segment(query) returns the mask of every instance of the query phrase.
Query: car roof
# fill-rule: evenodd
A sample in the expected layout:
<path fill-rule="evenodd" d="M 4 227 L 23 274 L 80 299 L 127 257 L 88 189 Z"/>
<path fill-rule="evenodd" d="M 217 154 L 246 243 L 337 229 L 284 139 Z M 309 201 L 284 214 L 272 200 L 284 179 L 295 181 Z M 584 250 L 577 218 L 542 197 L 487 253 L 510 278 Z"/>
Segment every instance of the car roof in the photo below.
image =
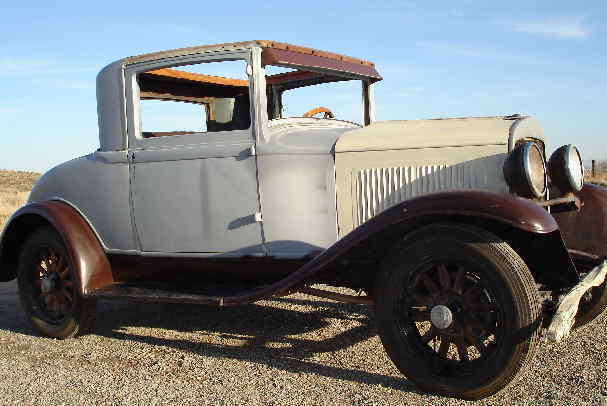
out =
<path fill-rule="evenodd" d="M 254 47 L 259 47 L 286 50 L 299 53 L 319 56 L 331 59 L 350 62 L 368 66 L 374 66 L 373 62 L 335 53 L 320 50 L 286 43 L 264 40 L 253 40 L 251 41 L 235 42 L 187 47 L 149 53 L 129 57 L 125 58 L 125 64 L 130 64 L 170 57 L 194 54 L 204 52 L 210 52 L 224 50 L 229 50 L 246 49 Z"/>
<path fill-rule="evenodd" d="M 263 48 L 267 51 L 264 56 L 264 63 L 282 66 L 308 66 L 352 73 L 381 81 L 381 77 L 376 70 L 373 62 L 344 55 L 286 43 L 264 40 L 252 40 L 254 41 L 237 42 L 188 47 L 150 53 L 128 57 L 123 60 L 124 65 L 146 62 L 160 59 L 213 52 L 241 50 L 257 47 Z"/>

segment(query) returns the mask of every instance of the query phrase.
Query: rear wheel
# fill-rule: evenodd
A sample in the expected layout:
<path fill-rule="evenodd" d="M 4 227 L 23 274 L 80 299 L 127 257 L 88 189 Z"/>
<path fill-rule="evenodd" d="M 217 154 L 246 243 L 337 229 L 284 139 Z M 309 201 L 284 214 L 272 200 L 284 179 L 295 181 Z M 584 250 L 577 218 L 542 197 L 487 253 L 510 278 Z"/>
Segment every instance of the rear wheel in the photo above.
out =
<path fill-rule="evenodd" d="M 85 299 L 80 295 L 74 270 L 71 260 L 61 239 L 54 230 L 47 228 L 42 228 L 33 232 L 24 243 L 19 261 L 18 276 L 19 293 L 22 306 L 31 325 L 43 336 L 62 339 L 84 334 L 89 331 L 93 324 L 96 308 L 96 301 L 92 299 Z"/>
<path fill-rule="evenodd" d="M 445 223 L 428 226 L 412 235 L 385 260 L 375 286 L 376 312 L 379 333 L 387 353 L 400 371 L 421 388 L 427 391 L 466 399 L 478 399 L 491 395 L 505 387 L 524 369 L 533 356 L 538 344 L 538 327 L 540 323 L 540 303 L 534 280 L 525 263 L 509 245 L 494 235 L 478 228 L 458 224 Z"/>

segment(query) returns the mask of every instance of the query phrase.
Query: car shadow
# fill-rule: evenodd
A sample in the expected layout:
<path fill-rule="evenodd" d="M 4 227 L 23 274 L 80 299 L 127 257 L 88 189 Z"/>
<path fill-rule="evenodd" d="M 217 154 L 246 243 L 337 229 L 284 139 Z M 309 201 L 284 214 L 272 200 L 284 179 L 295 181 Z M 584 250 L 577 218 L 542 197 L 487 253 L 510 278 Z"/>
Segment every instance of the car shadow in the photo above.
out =
<path fill-rule="evenodd" d="M 27 321 L 21 306 L 18 294 L 17 281 L 15 280 L 8 283 L 0 283 L 0 330 L 8 331 L 20 334 L 26 334 L 31 335 L 35 334 L 34 330 L 30 326 Z"/>
<path fill-rule="evenodd" d="M 323 364 L 315 355 L 337 351 L 354 346 L 378 335 L 372 321 L 371 306 L 343 304 L 316 300 L 306 300 L 290 297 L 283 297 L 248 306 L 218 309 L 197 305 L 149 303 L 121 300 L 99 301 L 95 328 L 92 334 L 119 340 L 132 341 L 186 351 L 203 357 L 228 358 L 261 364 L 291 372 L 316 374 L 337 379 L 387 387 L 401 391 L 421 393 L 411 382 L 404 378 Z M 19 303 L 16 284 L 0 284 L 0 330 L 29 335 L 36 335 L 24 316 Z M 151 328 L 168 330 L 176 333 L 168 335 L 141 335 L 140 331 L 147 331 Z M 347 323 L 352 327 L 336 333 L 331 323 Z M 331 331 L 315 335 L 314 339 L 306 338 L 307 334 L 329 327 Z M 190 338 L 191 334 L 215 336 L 203 341 Z"/>
<path fill-rule="evenodd" d="M 147 303 L 120 301 L 102 301 L 98 314 L 98 319 L 94 334 L 114 339 L 133 341 L 185 351 L 205 357 L 228 358 L 263 364 L 294 373 L 311 373 L 342 380 L 346 380 L 373 385 L 380 385 L 401 391 L 421 393 L 411 382 L 401 377 L 395 377 L 364 371 L 325 365 L 314 359 L 315 355 L 342 350 L 367 340 L 378 334 L 370 321 L 371 307 L 292 298 L 287 297 L 247 306 L 217 309 L 195 305 Z M 173 337 L 141 335 L 131 329 L 139 327 L 165 329 L 180 333 L 193 333 L 216 336 L 224 341 L 237 341 L 238 345 L 220 344 L 185 338 L 183 334 L 177 334 Z M 301 338 L 307 334 L 328 327 L 337 320 L 350 321 L 355 326 L 320 340 Z M 314 311 L 298 311 L 284 308 L 314 305 Z M 280 308 L 272 306 L 280 303 Z M 386 355 L 386 362 L 390 362 Z"/>

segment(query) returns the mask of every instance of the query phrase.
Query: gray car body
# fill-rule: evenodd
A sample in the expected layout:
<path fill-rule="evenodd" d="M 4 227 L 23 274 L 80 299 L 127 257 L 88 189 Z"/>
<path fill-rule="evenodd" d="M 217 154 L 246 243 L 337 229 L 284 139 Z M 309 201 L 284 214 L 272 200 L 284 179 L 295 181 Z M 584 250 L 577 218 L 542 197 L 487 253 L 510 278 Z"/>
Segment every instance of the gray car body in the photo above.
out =
<path fill-rule="evenodd" d="M 91 154 L 62 164 L 46 173 L 32 190 L 30 202 L 61 200 L 76 209 L 93 229 L 107 253 L 157 256 L 220 257 L 265 256 L 280 258 L 303 257 L 328 248 L 352 228 L 351 223 L 339 230 L 335 145 L 346 133 L 355 134 L 362 126 L 347 121 L 304 118 L 268 120 L 264 69 L 259 45 L 205 48 L 195 52 L 160 53 L 155 55 L 119 60 L 105 67 L 97 77 L 97 87 L 100 149 Z M 137 74 L 148 70 L 204 62 L 243 59 L 248 66 L 251 122 L 249 130 L 195 134 L 185 137 L 164 137 L 145 139 L 141 137 Z M 458 184 L 479 187 L 470 174 L 477 170 L 487 172 L 487 161 L 495 170 L 495 175 L 480 186 L 507 193 L 500 170 L 503 160 L 518 138 L 530 137 L 542 139 L 541 129 L 533 119 L 517 133 L 509 126 L 498 122 L 504 118 L 491 118 L 501 127 L 489 128 L 495 135 L 480 143 L 476 137 L 472 145 L 466 144 L 466 139 L 451 139 L 449 146 L 468 145 L 470 156 L 483 164 L 464 173 Z M 363 82 L 364 115 L 369 125 L 374 115 L 373 87 L 371 82 Z M 427 165 L 417 159 L 416 167 L 407 169 L 426 173 Z M 346 196 L 342 190 L 347 212 L 357 197 Z M 427 150 L 436 155 L 436 146 L 411 152 L 420 157 Z M 401 154 L 393 166 L 404 167 L 405 155 Z M 460 161 L 446 160 L 446 164 L 459 165 Z M 425 194 L 441 189 L 425 188 Z M 468 123 L 472 132 L 477 120 Z M 450 154 L 447 148 L 441 155 Z"/>
<path fill-rule="evenodd" d="M 284 257 L 301 257 L 328 247 L 337 240 L 334 161 L 331 149 L 341 134 L 359 126 L 349 122 L 308 118 L 279 120 L 269 126 L 265 109 L 265 94 L 258 89 L 263 79 L 259 48 L 222 50 L 128 64 L 127 58 L 108 65 L 98 74 L 97 87 L 100 149 L 91 154 L 59 165 L 42 176 L 31 193 L 30 202 L 60 200 L 75 208 L 86 220 L 95 232 L 107 253 L 170 256 L 216 256 L 229 257 L 249 255 Z M 136 73 L 154 68 L 206 61 L 218 61 L 244 59 L 252 68 L 250 84 L 252 124 L 250 130 L 210 133 L 185 137 L 164 137 L 148 140 L 139 137 L 137 95 L 134 79 Z"/>

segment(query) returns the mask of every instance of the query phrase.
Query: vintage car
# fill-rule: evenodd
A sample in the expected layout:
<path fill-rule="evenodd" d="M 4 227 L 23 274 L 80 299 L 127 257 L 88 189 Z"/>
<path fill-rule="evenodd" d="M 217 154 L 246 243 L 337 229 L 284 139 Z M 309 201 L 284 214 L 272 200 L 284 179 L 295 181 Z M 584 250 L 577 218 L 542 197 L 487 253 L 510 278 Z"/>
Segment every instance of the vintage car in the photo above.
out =
<path fill-rule="evenodd" d="M 35 185 L 28 204 L 12 215 L 0 239 L 0 281 L 18 280 L 21 302 L 30 322 L 44 337 L 67 338 L 86 333 L 92 327 L 97 299 L 122 298 L 234 307 L 298 292 L 345 302 L 374 305 L 377 328 L 387 354 L 402 373 L 424 390 L 467 399 L 484 398 L 502 389 L 529 365 L 549 322 L 573 310 L 577 327 L 590 322 L 607 307 L 603 261 L 607 253 L 607 190 L 584 183 L 582 160 L 575 146 L 565 145 L 546 158 L 544 133 L 536 119 L 524 115 L 403 121 L 374 122 L 374 85 L 382 79 L 372 62 L 273 41 L 254 41 L 179 49 L 125 58 L 106 66 L 97 77 L 100 149 L 51 169 Z M 566 334 L 573 320 L 556 333 Z M 177 108 L 195 112 L 186 118 Z M 573 305 L 557 307 L 567 297 Z M 360 111 L 359 125 L 351 116 Z M 355 92 L 348 97 L 340 86 Z"/>

